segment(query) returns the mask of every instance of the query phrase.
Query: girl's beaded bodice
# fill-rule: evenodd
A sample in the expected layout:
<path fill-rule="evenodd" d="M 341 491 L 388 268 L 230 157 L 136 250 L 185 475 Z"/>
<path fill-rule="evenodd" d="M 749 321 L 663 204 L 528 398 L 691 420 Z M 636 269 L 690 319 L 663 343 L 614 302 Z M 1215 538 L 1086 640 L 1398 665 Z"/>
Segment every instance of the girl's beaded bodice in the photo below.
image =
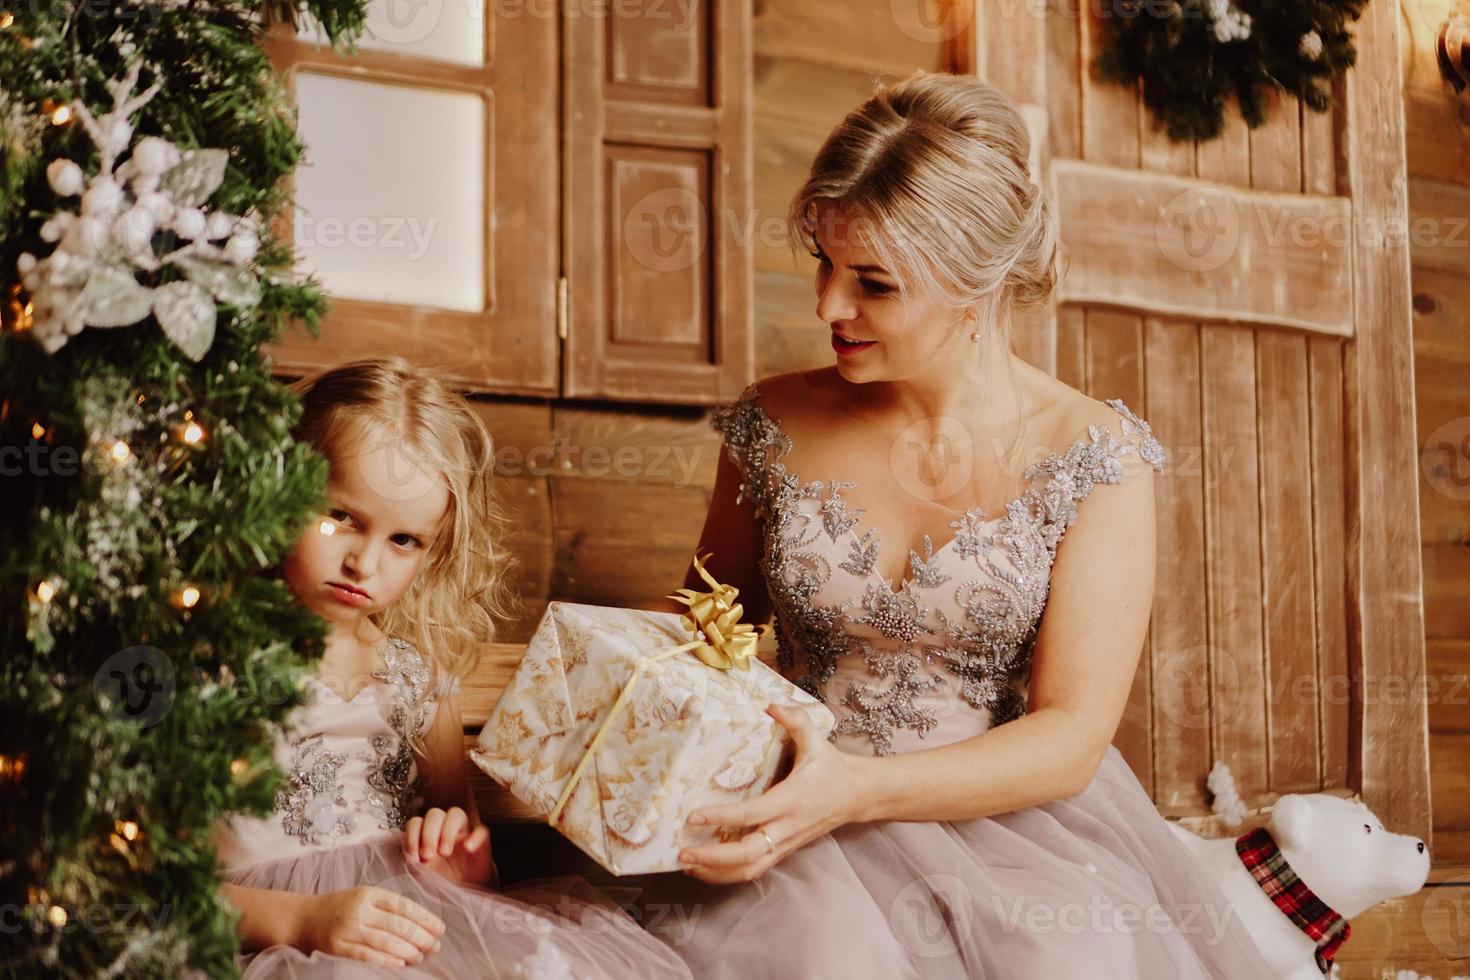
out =
<path fill-rule="evenodd" d="M 858 485 L 851 482 L 802 481 L 783 461 L 792 448 L 791 436 L 759 404 L 760 390 L 752 384 L 737 402 L 717 411 L 712 424 L 724 434 L 725 450 L 743 475 L 740 500 L 750 500 L 763 523 L 762 571 L 775 614 L 779 667 L 795 683 L 827 702 L 839 721 L 830 738 L 843 750 L 883 755 L 921 747 L 917 742 L 936 732 L 927 745 L 958 741 L 1024 714 L 1032 650 L 1049 591 L 1051 569 L 1065 531 L 1077 520 L 1077 506 L 1100 484 L 1122 482 L 1129 453 L 1161 470 L 1165 453 L 1148 425 L 1117 399 L 1106 402 L 1121 416 L 1121 438 L 1106 426 L 1093 426 L 1070 447 L 1025 469 L 1027 489 L 991 519 L 974 507 L 952 524 L 953 536 L 938 546 L 926 535 L 922 550 L 909 553 L 909 570 L 897 588 L 876 569 L 881 542 L 873 529 L 862 530 L 860 509 L 850 508 L 842 493 Z"/>
<path fill-rule="evenodd" d="M 273 814 L 262 817 L 237 817 L 217 827 L 214 841 L 224 867 L 235 868 L 301 853 L 303 849 L 328 848 L 403 827 L 418 808 L 420 781 L 411 741 L 426 732 L 437 706 L 453 685 L 431 686 L 431 667 L 411 644 L 395 638 L 384 640 L 379 649 L 379 667 L 371 673 L 375 681 L 349 698 L 315 676 L 308 681 L 312 699 L 292 713 L 285 737 L 278 739 L 276 758 L 285 775 L 276 794 Z"/>

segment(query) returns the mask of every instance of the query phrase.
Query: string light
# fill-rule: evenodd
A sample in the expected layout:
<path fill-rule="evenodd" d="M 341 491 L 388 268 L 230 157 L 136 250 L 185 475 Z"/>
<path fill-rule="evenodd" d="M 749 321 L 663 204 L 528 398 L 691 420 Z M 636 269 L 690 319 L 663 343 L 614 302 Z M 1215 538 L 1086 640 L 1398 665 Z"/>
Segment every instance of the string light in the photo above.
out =
<path fill-rule="evenodd" d="M 231 761 L 230 766 L 230 770 L 232 777 L 238 779 L 246 773 L 249 767 L 247 761 L 242 758 L 238 758 Z"/>
<path fill-rule="evenodd" d="M 186 423 L 181 432 L 181 438 L 186 444 L 197 445 L 205 439 L 205 429 L 194 419 L 192 411 L 188 411 L 185 415 Z"/>
<path fill-rule="evenodd" d="M 36 587 L 36 594 L 38 599 L 43 603 L 49 603 L 55 597 L 55 586 L 49 581 L 43 581 Z"/>
<path fill-rule="evenodd" d="M 329 536 L 334 535 L 337 526 L 331 521 L 327 520 L 323 520 L 319 526 L 319 530 L 322 535 Z"/>
<path fill-rule="evenodd" d="M 14 15 L 8 12 L 0 14 L 0 30 L 8 29 L 14 22 Z"/>
<path fill-rule="evenodd" d="M 50 924 L 55 928 L 59 929 L 63 927 L 67 924 L 68 918 L 67 912 L 60 906 L 53 905 L 48 909 L 47 918 Z"/>
<path fill-rule="evenodd" d="M 139 836 L 139 826 L 135 821 L 129 820 L 119 820 L 114 822 L 117 830 L 127 841 L 133 841 Z"/>
<path fill-rule="evenodd" d="M 33 424 L 31 431 L 32 437 L 37 440 L 44 438 L 46 431 L 45 427 L 41 423 L 37 422 Z"/>
<path fill-rule="evenodd" d="M 178 592 L 178 602 L 184 609 L 192 609 L 200 600 L 202 595 L 199 589 L 192 585 L 187 585 Z"/>
<path fill-rule="evenodd" d="M 109 454 L 114 461 L 120 464 L 127 462 L 131 456 L 131 451 L 127 444 L 119 440 L 114 443 L 109 450 Z"/>
<path fill-rule="evenodd" d="M 0 778 L 18 782 L 24 774 L 26 765 L 24 756 L 12 757 L 0 754 Z"/>
<path fill-rule="evenodd" d="M 68 124 L 72 119 L 72 111 L 70 105 L 60 105 L 51 115 L 51 123 L 55 126 L 63 126 Z"/>

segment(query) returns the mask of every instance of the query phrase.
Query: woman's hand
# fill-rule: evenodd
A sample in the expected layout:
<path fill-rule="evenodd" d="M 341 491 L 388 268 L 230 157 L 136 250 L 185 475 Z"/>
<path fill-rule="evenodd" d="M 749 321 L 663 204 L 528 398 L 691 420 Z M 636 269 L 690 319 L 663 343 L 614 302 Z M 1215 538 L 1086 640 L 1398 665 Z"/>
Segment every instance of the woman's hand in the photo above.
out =
<path fill-rule="evenodd" d="M 333 955 L 391 967 L 420 963 L 426 955 L 439 949 L 445 925 L 438 917 L 406 897 L 377 886 L 362 886 L 311 897 L 305 905 L 298 941 L 292 944 L 309 954 L 317 950 Z"/>
<path fill-rule="evenodd" d="M 791 774 L 758 797 L 732 804 L 703 808 L 690 815 L 689 823 L 754 828 L 737 841 L 686 848 L 680 855 L 680 860 L 695 866 L 685 872 L 709 883 L 729 883 L 755 880 L 793 851 L 857 817 L 864 793 L 865 759 L 839 751 L 817 730 L 803 710 L 773 704 L 767 712 L 789 731 L 797 750 Z M 766 833 L 774 844 L 773 851 L 767 843 Z"/>
<path fill-rule="evenodd" d="M 465 810 L 456 806 L 446 811 L 437 807 L 429 810 L 421 817 L 413 817 L 407 823 L 403 840 L 405 858 L 408 862 L 422 864 L 444 876 L 463 883 L 492 888 L 498 887 L 498 874 L 493 860 L 488 828 L 481 823 L 470 830 L 470 819 Z"/>

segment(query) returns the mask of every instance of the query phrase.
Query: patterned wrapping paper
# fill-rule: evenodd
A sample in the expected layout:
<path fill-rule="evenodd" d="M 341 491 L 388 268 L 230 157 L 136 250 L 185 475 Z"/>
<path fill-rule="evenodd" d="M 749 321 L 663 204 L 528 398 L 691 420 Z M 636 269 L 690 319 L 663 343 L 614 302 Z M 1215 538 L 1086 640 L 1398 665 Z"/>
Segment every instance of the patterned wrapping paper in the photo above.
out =
<path fill-rule="evenodd" d="M 611 873 L 621 875 L 681 870 L 680 849 L 721 838 L 719 827 L 685 827 L 687 815 L 702 807 L 758 796 L 782 773 L 792 750 L 791 738 L 765 711 L 771 702 L 801 707 L 825 735 L 836 722 L 825 706 L 753 657 L 745 669 L 718 670 L 685 651 L 645 666 L 567 799 L 555 827 Z M 557 602 L 550 604 L 518 668 L 482 730 L 471 757 L 482 770 L 542 816 L 550 817 L 584 754 L 640 663 L 692 640 L 687 617 L 675 614 Z"/>

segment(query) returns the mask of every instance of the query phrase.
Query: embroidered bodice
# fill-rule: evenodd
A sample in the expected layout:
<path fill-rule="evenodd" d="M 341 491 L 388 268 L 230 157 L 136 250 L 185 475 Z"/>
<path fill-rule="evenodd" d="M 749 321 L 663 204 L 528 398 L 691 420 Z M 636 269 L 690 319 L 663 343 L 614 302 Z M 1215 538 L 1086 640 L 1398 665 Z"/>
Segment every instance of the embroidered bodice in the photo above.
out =
<path fill-rule="evenodd" d="M 303 849 L 334 847 L 402 827 L 418 809 L 420 782 L 409 735 L 426 732 L 442 692 L 431 687 L 431 669 L 411 643 L 389 638 L 378 647 L 379 667 L 371 673 L 375 681 L 347 699 L 315 676 L 307 681 L 312 697 L 290 716 L 285 737 L 278 740 L 276 758 L 284 773 L 271 815 L 257 818 L 237 817 L 216 827 L 215 842 L 223 866 L 236 868 L 301 853 Z"/>
<path fill-rule="evenodd" d="M 750 500 L 763 524 L 762 572 L 774 609 L 779 668 L 791 681 L 827 703 L 839 721 L 830 738 L 844 751 L 886 754 L 961 740 L 1023 715 L 1032 653 L 1049 589 L 1050 571 L 1065 531 L 1077 520 L 1077 506 L 1098 484 L 1122 482 L 1130 452 L 1161 470 L 1165 453 L 1148 425 L 1117 399 L 1106 402 L 1121 416 L 1121 439 L 1106 426 L 1089 426 L 1087 434 L 1062 453 L 1050 455 L 1022 472 L 1027 489 L 991 519 L 974 507 L 952 524 L 953 538 L 937 547 L 926 534 L 922 552 L 910 551 L 908 572 L 897 589 L 876 570 L 881 542 L 872 528 L 861 532 L 860 509 L 849 509 L 842 493 L 858 484 L 803 480 L 783 462 L 793 445 L 789 434 L 760 406 L 758 386 L 750 385 L 738 401 L 717 411 L 712 420 L 741 475 L 740 500 Z"/>

